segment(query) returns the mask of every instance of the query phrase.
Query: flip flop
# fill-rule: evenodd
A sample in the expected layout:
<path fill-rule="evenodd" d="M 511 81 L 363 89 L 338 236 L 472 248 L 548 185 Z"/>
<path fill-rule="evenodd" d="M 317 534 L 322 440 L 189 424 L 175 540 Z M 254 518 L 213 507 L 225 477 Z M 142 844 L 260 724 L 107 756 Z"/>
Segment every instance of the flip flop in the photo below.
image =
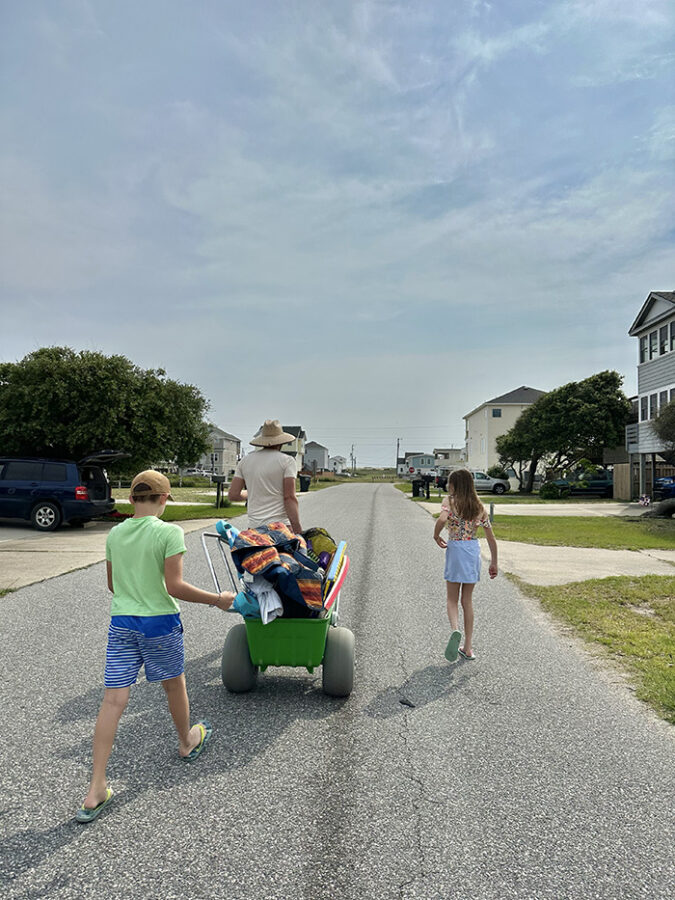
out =
<path fill-rule="evenodd" d="M 212 725 L 207 720 L 203 720 L 197 723 L 197 726 L 201 729 L 202 735 L 200 742 L 188 755 L 180 758 L 186 761 L 192 761 L 198 757 L 202 752 L 206 744 L 210 738 L 213 730 Z"/>
<path fill-rule="evenodd" d="M 89 823 L 95 820 L 105 808 L 105 807 L 109 805 L 114 795 L 112 788 L 106 788 L 106 798 L 95 807 L 93 808 L 87 808 L 83 805 L 77 812 L 75 818 L 78 823 Z"/>
<path fill-rule="evenodd" d="M 476 657 L 474 653 L 469 654 L 465 653 L 463 648 L 459 648 L 458 653 L 465 659 L 471 661 L 476 659 Z"/>
<path fill-rule="evenodd" d="M 445 650 L 445 657 L 449 662 L 453 662 L 457 660 L 458 649 L 461 639 L 461 632 L 457 630 L 454 630 L 451 635 Z"/>

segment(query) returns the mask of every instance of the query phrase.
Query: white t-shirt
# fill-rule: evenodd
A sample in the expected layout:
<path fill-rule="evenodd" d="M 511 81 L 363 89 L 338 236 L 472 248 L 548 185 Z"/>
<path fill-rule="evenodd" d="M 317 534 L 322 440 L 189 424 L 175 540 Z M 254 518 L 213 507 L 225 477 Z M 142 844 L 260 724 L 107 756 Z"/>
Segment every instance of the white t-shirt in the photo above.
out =
<path fill-rule="evenodd" d="M 248 493 L 248 522 L 250 527 L 256 527 L 276 521 L 281 521 L 290 524 L 284 503 L 283 490 L 283 478 L 295 478 L 297 471 L 296 463 L 294 458 L 277 450 L 260 449 L 244 457 L 238 464 L 235 471 L 235 476 L 244 479 Z"/>

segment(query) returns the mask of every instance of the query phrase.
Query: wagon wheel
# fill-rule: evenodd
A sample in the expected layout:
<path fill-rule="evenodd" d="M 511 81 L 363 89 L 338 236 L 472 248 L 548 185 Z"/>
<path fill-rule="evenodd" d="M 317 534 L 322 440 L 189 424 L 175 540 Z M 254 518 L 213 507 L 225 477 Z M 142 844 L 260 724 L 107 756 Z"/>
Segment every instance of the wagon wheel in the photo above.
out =
<path fill-rule="evenodd" d="M 223 650 L 221 672 L 223 684 L 230 691 L 236 693 L 248 692 L 256 687 L 258 672 L 258 668 L 251 662 L 245 624 L 237 624 L 227 634 Z"/>
<path fill-rule="evenodd" d="M 322 669 L 322 683 L 324 693 L 332 696 L 341 697 L 349 696 L 353 687 L 354 663 L 354 635 L 349 629 L 342 627 L 330 628 L 328 631 Z"/>

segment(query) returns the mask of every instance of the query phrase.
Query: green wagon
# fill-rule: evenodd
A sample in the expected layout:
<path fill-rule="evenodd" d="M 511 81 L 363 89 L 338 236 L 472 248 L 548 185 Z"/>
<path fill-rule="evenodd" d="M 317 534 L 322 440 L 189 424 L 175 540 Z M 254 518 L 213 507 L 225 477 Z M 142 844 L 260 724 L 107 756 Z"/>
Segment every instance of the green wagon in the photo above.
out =
<path fill-rule="evenodd" d="M 324 615 L 319 618 L 277 618 L 265 625 L 258 619 L 246 619 L 229 630 L 224 643 L 221 672 L 224 686 L 231 692 L 240 693 L 251 691 L 256 686 L 259 673 L 271 666 L 305 667 L 311 674 L 317 667 L 322 666 L 322 687 L 326 694 L 338 697 L 348 696 L 353 689 L 354 666 L 354 636 L 350 630 L 337 624 L 341 589 L 349 569 L 349 558 L 343 541 L 336 553 L 326 576 L 328 587 L 324 600 Z M 207 541 L 216 539 L 221 558 L 234 591 L 242 589 L 229 553 L 229 548 L 218 533 L 204 533 L 202 543 L 216 591 L 221 590 Z"/>

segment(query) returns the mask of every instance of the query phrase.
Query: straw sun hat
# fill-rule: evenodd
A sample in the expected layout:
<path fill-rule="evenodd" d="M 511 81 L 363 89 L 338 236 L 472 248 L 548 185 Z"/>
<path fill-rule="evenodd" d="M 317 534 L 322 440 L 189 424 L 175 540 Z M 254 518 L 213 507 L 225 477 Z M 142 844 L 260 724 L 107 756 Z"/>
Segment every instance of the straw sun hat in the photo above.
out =
<path fill-rule="evenodd" d="M 283 431 L 282 427 L 279 420 L 275 420 L 267 419 L 261 429 L 250 442 L 251 445 L 263 447 L 278 446 L 295 440 L 295 436 Z"/>

